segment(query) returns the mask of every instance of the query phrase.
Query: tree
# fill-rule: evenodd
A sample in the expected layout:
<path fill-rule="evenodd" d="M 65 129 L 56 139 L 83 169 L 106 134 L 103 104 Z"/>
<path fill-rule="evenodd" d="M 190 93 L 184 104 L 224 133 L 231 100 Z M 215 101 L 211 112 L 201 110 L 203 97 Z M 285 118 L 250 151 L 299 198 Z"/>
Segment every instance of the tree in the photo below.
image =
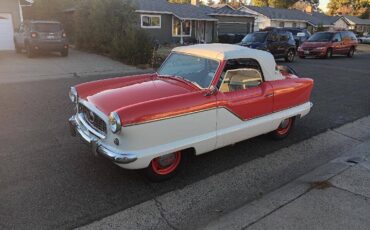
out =
<path fill-rule="evenodd" d="M 253 0 L 251 1 L 252 5 L 262 7 L 268 7 L 283 8 L 287 8 L 293 5 L 297 0 Z"/>
<path fill-rule="evenodd" d="M 328 13 L 331 15 L 335 15 L 348 14 L 350 15 L 363 17 L 367 15 L 369 11 L 370 4 L 370 0 L 330 0 L 327 7 L 328 9 Z"/>
<path fill-rule="evenodd" d="M 188 4 L 191 3 L 191 0 L 168 0 L 168 2 L 173 3 L 182 4 L 186 4 L 184 3 Z"/>
<path fill-rule="evenodd" d="M 31 19 L 50 20 L 59 20 L 62 12 L 65 7 L 69 5 L 74 1 L 72 0 L 35 0 L 31 8 L 31 16 L 30 14 Z"/>
<path fill-rule="evenodd" d="M 77 9 L 75 17 L 76 37 L 76 44 L 78 48 L 106 54 L 124 61 L 130 64 L 137 64 L 148 63 L 152 54 L 152 45 L 150 40 L 146 33 L 136 26 L 139 24 L 137 15 L 129 0 L 80 0 Z"/>

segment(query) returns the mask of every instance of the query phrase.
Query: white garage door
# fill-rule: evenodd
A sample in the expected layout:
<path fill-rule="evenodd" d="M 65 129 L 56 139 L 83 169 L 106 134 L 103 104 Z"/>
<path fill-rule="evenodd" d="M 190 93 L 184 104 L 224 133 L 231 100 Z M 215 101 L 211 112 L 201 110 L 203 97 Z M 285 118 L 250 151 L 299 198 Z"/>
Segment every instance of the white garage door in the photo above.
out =
<path fill-rule="evenodd" d="M 13 35 L 13 31 L 14 29 L 12 21 L 12 17 L 11 14 L 7 13 L 0 13 L 0 50 L 14 50 Z"/>

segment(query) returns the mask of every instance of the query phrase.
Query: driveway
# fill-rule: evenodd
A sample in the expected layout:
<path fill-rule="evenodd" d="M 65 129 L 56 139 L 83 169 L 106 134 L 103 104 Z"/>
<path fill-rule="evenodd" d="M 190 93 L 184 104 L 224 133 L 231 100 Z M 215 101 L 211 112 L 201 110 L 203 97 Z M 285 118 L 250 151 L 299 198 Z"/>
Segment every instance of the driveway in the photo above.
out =
<path fill-rule="evenodd" d="M 135 67 L 126 65 L 103 56 L 71 49 L 68 57 L 62 57 L 57 53 L 52 53 L 39 55 L 34 58 L 30 59 L 23 54 L 17 54 L 14 52 L 0 52 L 0 83 L 18 82 L 51 79 L 55 79 L 75 77 L 82 77 L 86 76 L 108 74 L 106 75 L 127 74 L 135 72 L 144 72 L 146 71 Z"/>

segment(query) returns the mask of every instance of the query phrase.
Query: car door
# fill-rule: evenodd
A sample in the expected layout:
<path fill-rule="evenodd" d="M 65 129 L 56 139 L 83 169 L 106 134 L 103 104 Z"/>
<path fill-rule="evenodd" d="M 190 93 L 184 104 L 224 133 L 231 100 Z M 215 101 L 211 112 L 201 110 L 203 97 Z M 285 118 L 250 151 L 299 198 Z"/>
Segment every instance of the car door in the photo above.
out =
<path fill-rule="evenodd" d="M 267 41 L 267 47 L 270 53 L 275 57 L 279 57 L 279 41 L 277 32 L 273 31 L 272 31 L 268 34 Z"/>
<path fill-rule="evenodd" d="M 341 32 L 342 44 L 341 54 L 347 54 L 349 51 L 352 45 L 351 38 L 349 32 L 348 32 L 344 31 L 346 32 Z"/>
<path fill-rule="evenodd" d="M 333 54 L 342 54 L 343 52 L 343 46 L 342 39 L 340 33 L 336 33 L 333 38 L 332 41 Z"/>
<path fill-rule="evenodd" d="M 270 83 L 263 81 L 261 74 L 258 70 L 250 68 L 240 68 L 238 69 L 227 70 L 220 86 L 217 96 L 218 109 L 217 118 L 217 148 L 232 144 L 251 137 L 259 135 L 270 130 L 271 128 L 272 122 L 266 121 L 262 122 L 263 119 L 257 120 L 255 119 L 264 117 L 272 113 L 273 105 L 273 89 Z"/>
<path fill-rule="evenodd" d="M 279 41 L 278 46 L 278 53 L 279 57 L 284 57 L 287 50 L 288 50 L 289 46 L 289 36 L 288 32 L 284 31 L 279 31 L 278 36 Z"/>

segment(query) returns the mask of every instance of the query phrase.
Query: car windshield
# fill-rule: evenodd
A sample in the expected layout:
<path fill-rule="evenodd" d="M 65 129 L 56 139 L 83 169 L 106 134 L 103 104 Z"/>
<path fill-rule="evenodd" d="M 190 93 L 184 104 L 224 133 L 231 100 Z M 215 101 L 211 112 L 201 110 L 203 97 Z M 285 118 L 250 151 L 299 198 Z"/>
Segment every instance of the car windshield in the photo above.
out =
<path fill-rule="evenodd" d="M 61 29 L 61 25 L 58 23 L 34 23 L 33 26 L 34 30 L 40 32 L 59 32 Z"/>
<path fill-rule="evenodd" d="M 326 42 L 331 41 L 334 35 L 334 33 L 323 32 L 321 33 L 317 33 L 311 36 L 308 40 L 310 42 Z"/>
<path fill-rule="evenodd" d="M 297 36 L 297 34 L 301 32 L 301 33 L 304 31 L 294 30 L 285 30 L 292 33 L 292 35 Z"/>
<path fill-rule="evenodd" d="M 251 33 L 247 35 L 243 38 L 242 42 L 245 43 L 257 42 L 261 42 L 261 43 L 265 41 L 267 36 L 268 32 L 254 32 L 256 33 Z"/>
<path fill-rule="evenodd" d="M 172 53 L 167 59 L 158 72 L 159 75 L 165 77 L 176 77 L 181 79 L 192 83 L 200 88 L 208 88 L 212 81 L 219 65 L 219 62 L 214 60 L 199 57 L 188 55 L 176 53 Z"/>

